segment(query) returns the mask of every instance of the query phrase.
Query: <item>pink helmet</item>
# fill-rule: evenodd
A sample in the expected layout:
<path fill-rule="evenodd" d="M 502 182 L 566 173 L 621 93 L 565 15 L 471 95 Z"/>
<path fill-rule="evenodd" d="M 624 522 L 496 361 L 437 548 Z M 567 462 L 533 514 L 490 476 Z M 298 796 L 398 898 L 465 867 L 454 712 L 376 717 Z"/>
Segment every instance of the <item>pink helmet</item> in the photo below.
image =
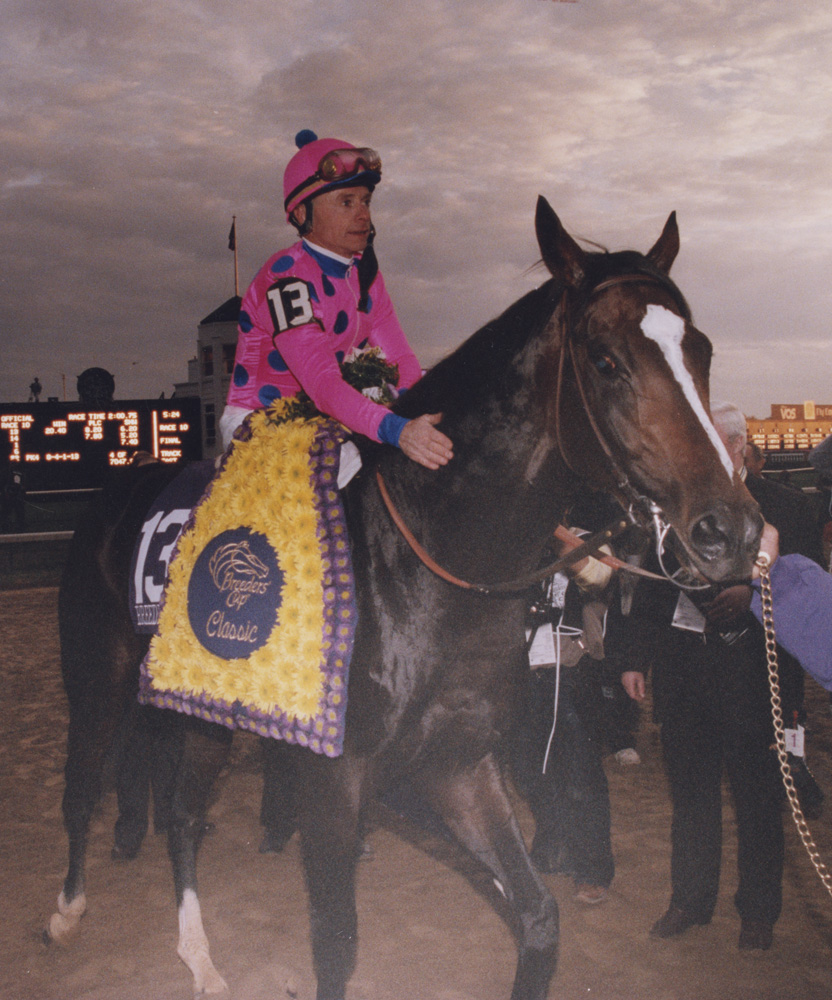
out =
<path fill-rule="evenodd" d="M 289 162 L 285 170 L 283 182 L 284 204 L 287 220 L 291 222 L 291 215 L 295 208 L 305 200 L 337 187 L 363 185 L 373 188 L 381 180 L 381 162 L 377 152 L 368 148 L 358 148 L 351 144 L 334 138 L 318 139 L 312 130 L 301 130 L 294 139 L 299 150 Z"/>

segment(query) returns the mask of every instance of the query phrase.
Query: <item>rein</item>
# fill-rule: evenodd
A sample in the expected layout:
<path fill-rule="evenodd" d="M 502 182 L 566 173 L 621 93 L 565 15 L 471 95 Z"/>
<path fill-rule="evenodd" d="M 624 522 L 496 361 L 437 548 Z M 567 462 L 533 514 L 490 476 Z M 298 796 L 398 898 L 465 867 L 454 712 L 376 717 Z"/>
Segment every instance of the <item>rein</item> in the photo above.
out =
<path fill-rule="evenodd" d="M 564 541 L 561 531 L 577 544 L 569 553 L 542 569 L 514 580 L 491 583 L 476 583 L 463 580 L 455 576 L 438 564 L 424 549 L 409 529 L 390 496 L 380 470 L 376 470 L 376 481 L 382 498 L 390 516 L 412 550 L 424 565 L 441 578 L 463 589 L 469 589 L 483 595 L 502 593 L 520 592 L 589 556 L 594 556 L 605 562 L 610 558 L 600 554 L 600 547 L 615 537 L 628 527 L 627 520 L 620 520 L 582 542 L 562 525 L 555 534 Z M 615 559 L 616 568 L 632 568 L 627 564 Z"/>
<path fill-rule="evenodd" d="M 596 559 L 616 570 L 621 571 L 651 579 L 667 582 L 670 574 L 657 574 L 622 560 L 613 555 L 591 553 Z M 560 523 L 555 530 L 553 535 L 570 549 L 583 545 L 581 538 Z"/>

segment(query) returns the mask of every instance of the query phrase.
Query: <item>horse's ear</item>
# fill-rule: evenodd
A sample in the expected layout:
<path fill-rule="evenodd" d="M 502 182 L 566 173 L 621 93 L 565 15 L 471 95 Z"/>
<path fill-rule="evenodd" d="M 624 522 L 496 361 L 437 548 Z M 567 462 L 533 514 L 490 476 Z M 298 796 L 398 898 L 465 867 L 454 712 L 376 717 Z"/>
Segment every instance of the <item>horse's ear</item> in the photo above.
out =
<path fill-rule="evenodd" d="M 585 254 L 579 246 L 564 229 L 558 217 L 544 197 L 539 195 L 536 210 L 535 225 L 538 242 L 543 260 L 552 275 L 566 285 L 575 288 L 582 282 L 585 272 Z"/>
<path fill-rule="evenodd" d="M 672 211 L 667 221 L 661 235 L 656 243 L 648 253 L 647 256 L 663 273 L 668 274 L 680 248 L 680 240 L 675 211 Z"/>

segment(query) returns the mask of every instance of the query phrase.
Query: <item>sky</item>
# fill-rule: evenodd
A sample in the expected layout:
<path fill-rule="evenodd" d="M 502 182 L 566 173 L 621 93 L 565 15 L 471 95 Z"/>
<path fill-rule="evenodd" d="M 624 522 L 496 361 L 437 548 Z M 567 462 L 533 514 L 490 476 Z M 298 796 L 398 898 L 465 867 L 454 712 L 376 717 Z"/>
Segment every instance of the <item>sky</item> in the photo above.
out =
<path fill-rule="evenodd" d="M 23 401 L 35 375 L 47 395 L 76 400 L 75 379 L 88 366 L 103 366 L 115 376 L 117 398 L 157 397 L 186 379 L 199 322 L 235 292 L 234 255 L 227 248 L 232 216 L 236 216 L 241 294 L 265 258 L 294 241 L 282 213 L 282 173 L 300 128 L 376 148 L 383 158 L 383 179 L 373 198 L 378 257 L 403 327 L 423 365 L 429 366 L 548 275 L 539 268 L 533 223 L 537 195 L 546 196 L 570 233 L 612 249 L 650 249 L 671 211 L 677 211 L 682 247 L 672 273 L 715 348 L 711 395 L 735 402 L 750 415 L 767 416 L 772 403 L 832 402 L 832 282 L 832 4 L 824 0 L 323 0 L 4 0 L 0 11 L 0 401 Z"/>

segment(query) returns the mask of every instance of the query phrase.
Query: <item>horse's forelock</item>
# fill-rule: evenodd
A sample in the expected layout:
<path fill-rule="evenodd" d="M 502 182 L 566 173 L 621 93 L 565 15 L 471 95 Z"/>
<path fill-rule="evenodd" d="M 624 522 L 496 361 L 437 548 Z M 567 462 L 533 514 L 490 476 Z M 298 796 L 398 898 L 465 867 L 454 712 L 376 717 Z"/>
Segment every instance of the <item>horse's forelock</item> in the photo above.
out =
<path fill-rule="evenodd" d="M 581 290 L 584 300 L 592 295 L 592 290 L 605 281 L 630 274 L 639 274 L 648 277 L 670 294 L 684 319 L 690 323 L 692 319 L 691 310 L 684 296 L 673 280 L 647 257 L 637 251 L 628 250 L 611 253 L 589 253 L 586 258 L 586 278 Z"/>

